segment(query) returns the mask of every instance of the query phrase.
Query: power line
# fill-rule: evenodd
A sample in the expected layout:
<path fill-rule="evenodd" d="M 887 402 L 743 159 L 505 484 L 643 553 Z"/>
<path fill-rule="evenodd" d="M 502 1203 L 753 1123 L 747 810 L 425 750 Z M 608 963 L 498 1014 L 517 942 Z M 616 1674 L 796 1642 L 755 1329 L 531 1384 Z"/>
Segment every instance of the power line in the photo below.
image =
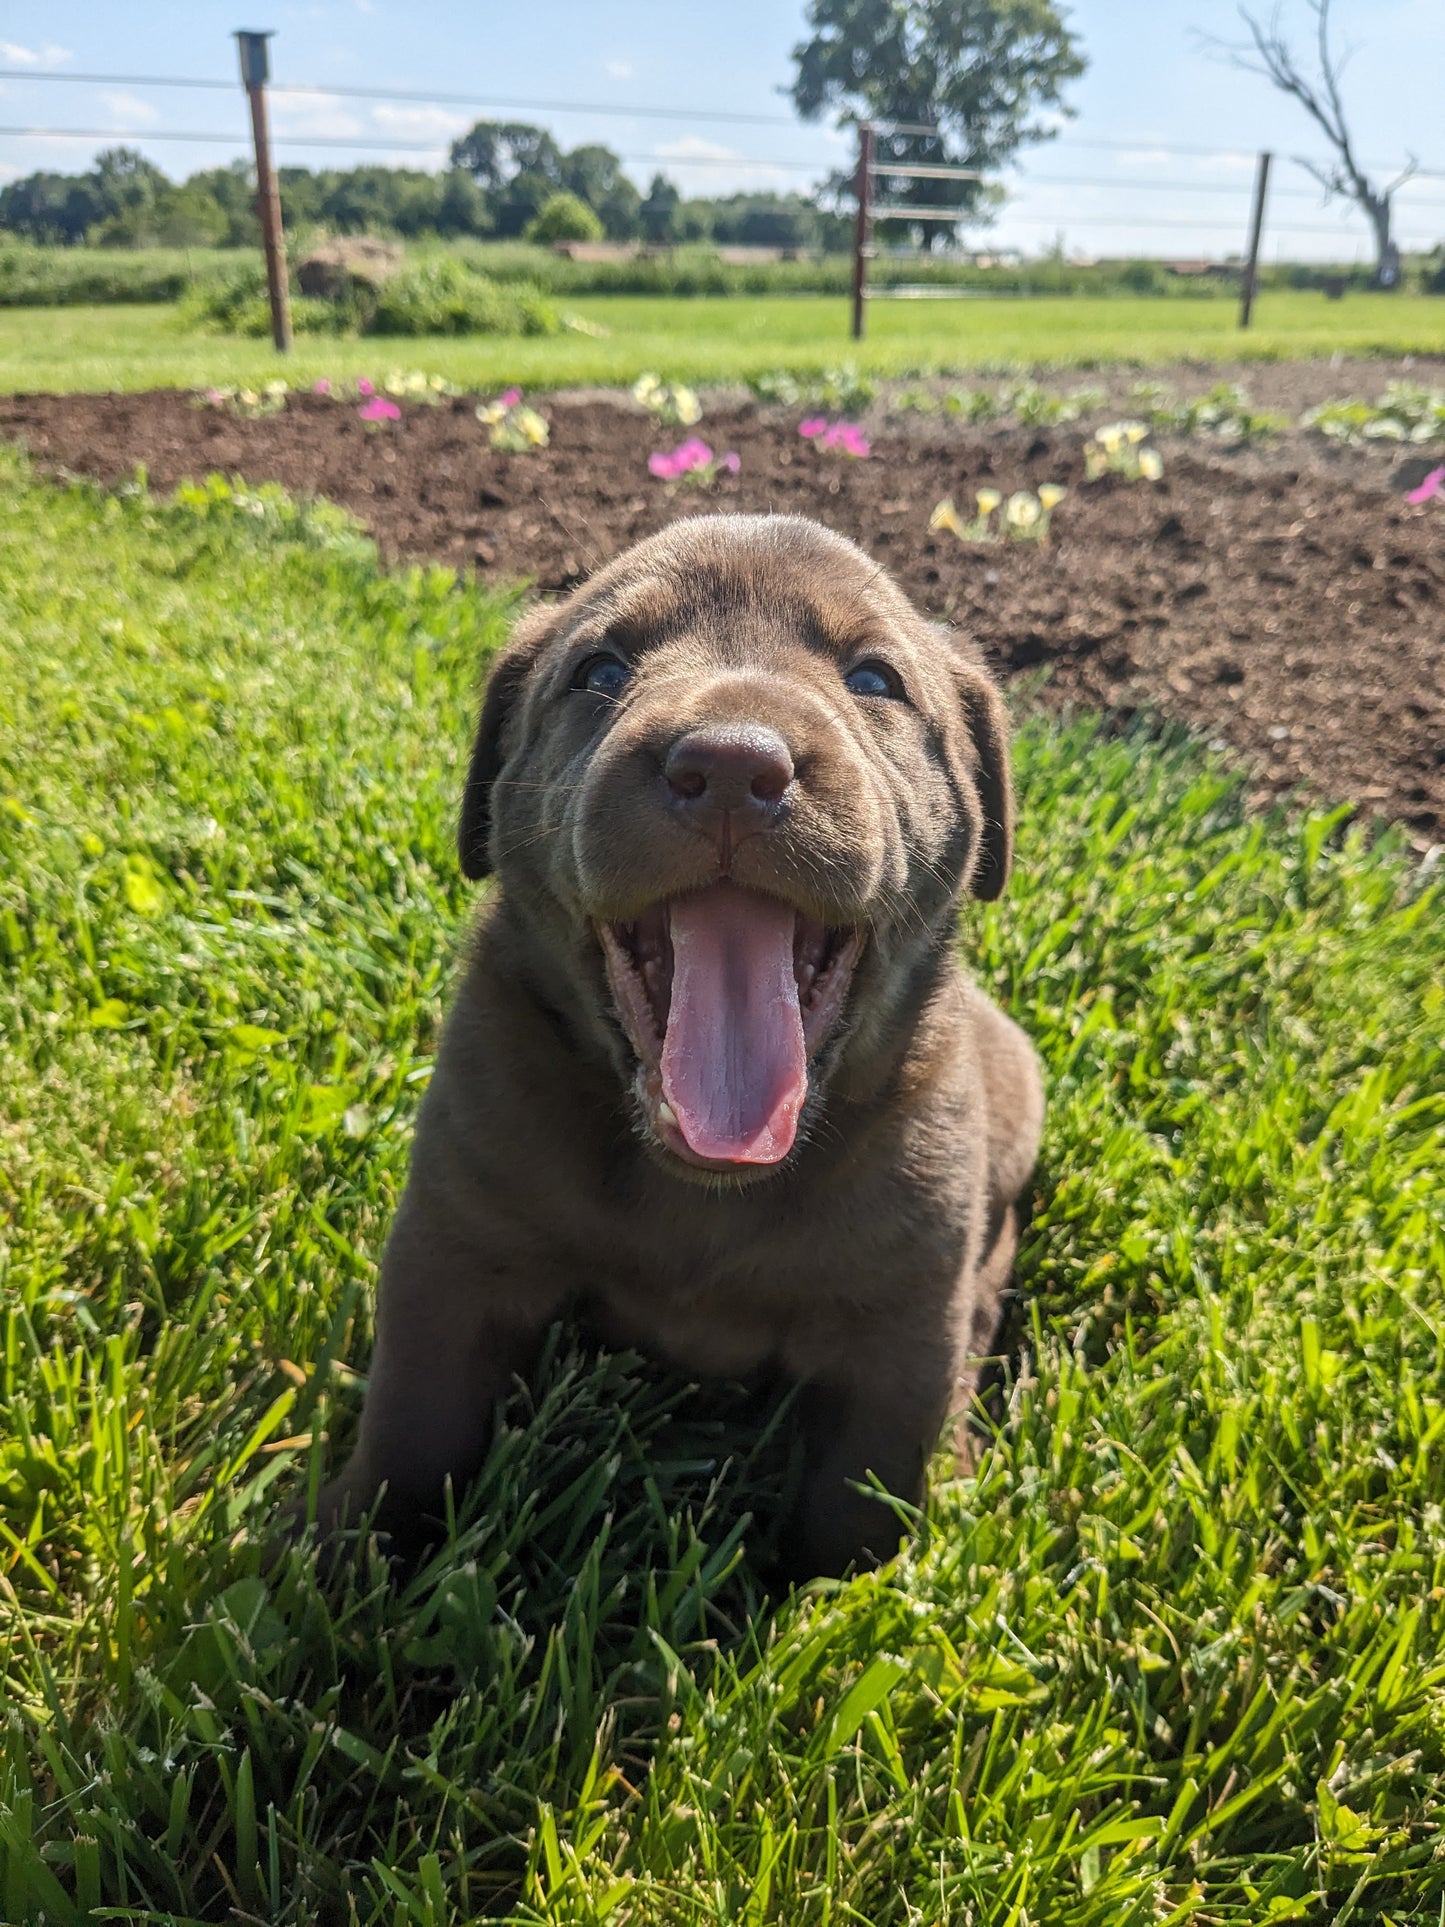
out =
<path fill-rule="evenodd" d="M 300 83 L 270 83 L 272 94 L 554 112 L 599 114 L 607 116 L 797 127 L 800 122 L 793 116 L 750 113 L 719 109 L 551 100 Z M 0 68 L 0 80 L 175 88 L 236 92 L 237 82 L 212 78 L 145 75 L 117 75 Z M 1254 159 L 1238 149 L 1166 144 L 1146 137 L 1123 140 L 1080 137 L 1060 129 L 1057 143 L 1105 151 L 1133 152 L 1141 149 L 1193 158 Z M 1445 178 L 1445 169 L 1416 169 L 1416 178 Z M 1397 163 L 1368 163 L 1385 169 Z"/>
<path fill-rule="evenodd" d="M 693 108 L 673 108 L 648 105 L 622 106 L 612 103 L 574 102 L 337 86 L 271 82 L 267 90 L 274 95 L 318 95 L 337 98 L 559 112 L 582 112 L 617 116 L 794 126 L 799 123 L 791 116 Z M 238 91 L 238 82 L 203 78 L 90 74 L 0 69 L 0 80 L 54 81 L 125 86 Z"/>
<path fill-rule="evenodd" d="M 1029 176 L 1006 183 L 1012 194 L 1035 187 L 1109 189 L 1123 192 L 1144 191 L 1246 195 L 1247 183 L 1214 184 L 1152 180 L 1117 180 L 1101 177 Z M 118 140 L 147 140 L 249 146 L 248 137 L 207 131 L 144 130 L 0 126 L 0 136 Z M 826 163 L 742 155 L 710 156 L 683 156 L 655 153 L 618 155 L 617 159 L 630 165 L 747 168 L 817 173 Z M 274 135 L 272 145 L 371 152 L 445 153 L 448 140 L 412 141 L 373 139 L 363 136 L 312 136 Z M 1280 190 L 1276 198 L 1317 199 L 1311 190 Z M 1416 201 L 1404 212 L 1445 207 L 1445 201 Z M 1334 232 L 1323 227 L 1303 228 L 1299 232 Z M 948 211 L 940 206 L 939 219 Z"/>

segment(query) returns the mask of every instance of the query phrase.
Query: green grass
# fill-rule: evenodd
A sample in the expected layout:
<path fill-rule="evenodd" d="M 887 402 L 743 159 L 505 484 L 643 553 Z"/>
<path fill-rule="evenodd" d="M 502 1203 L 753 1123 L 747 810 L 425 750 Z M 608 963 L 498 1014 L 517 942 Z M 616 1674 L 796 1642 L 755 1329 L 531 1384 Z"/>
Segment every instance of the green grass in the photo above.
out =
<path fill-rule="evenodd" d="M 0 476 L 0 1903 L 5 1922 L 315 1920 L 429 1927 L 452 1921 L 1087 1927 L 1439 1920 L 1445 1901 L 1445 1333 L 1441 1297 L 1445 900 L 1389 840 L 1371 849 L 1332 816 L 1257 821 L 1198 747 L 1030 722 L 1018 739 L 1023 826 L 1015 887 L 967 933 L 982 978 L 1038 1039 L 1052 1090 L 1037 1217 L 1024 1249 L 1025 1363 L 974 1477 L 939 1481 L 921 1545 L 882 1574 L 767 1605 L 742 1553 L 787 1475 L 787 1431 L 758 1441 L 730 1401 L 558 1342 L 536 1392 L 517 1401 L 452 1545 L 405 1586 L 374 1570 L 322 1590 L 302 1557 L 263 1579 L 259 1547 L 280 1500 L 350 1436 L 368 1353 L 368 1297 L 469 905 L 450 842 L 479 664 L 505 633 L 511 606 L 431 570 L 384 576 L 340 518 L 221 488 L 179 502 L 35 488 L 12 462 Z"/>
<path fill-rule="evenodd" d="M 0 392 L 185 387 L 263 380 L 280 372 L 296 382 L 417 365 L 479 390 L 518 380 L 531 386 L 630 381 L 645 370 L 692 380 L 730 380 L 783 365 L 812 371 L 849 358 L 875 371 L 1013 369 L 1027 364 L 1070 366 L 1319 356 L 1445 352 L 1445 300 L 1422 296 L 1353 295 L 1338 305 L 1310 293 L 1277 293 L 1261 299 L 1252 331 L 1241 335 L 1227 302 L 1081 298 L 877 303 L 870 312 L 868 340 L 849 341 L 847 301 L 820 297 L 578 297 L 566 309 L 611 329 L 603 340 L 572 332 L 557 338 L 521 340 L 299 341 L 290 358 L 277 357 L 267 343 L 184 334 L 169 307 L 119 307 L 0 311 Z"/>

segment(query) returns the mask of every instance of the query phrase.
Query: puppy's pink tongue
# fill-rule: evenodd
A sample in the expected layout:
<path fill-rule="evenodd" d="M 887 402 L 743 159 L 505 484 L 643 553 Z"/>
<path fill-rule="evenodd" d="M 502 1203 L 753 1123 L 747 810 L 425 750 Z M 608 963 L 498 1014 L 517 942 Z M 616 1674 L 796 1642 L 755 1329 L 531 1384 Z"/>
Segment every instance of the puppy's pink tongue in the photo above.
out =
<path fill-rule="evenodd" d="M 690 1149 L 699 1156 L 738 1163 L 771 1164 L 790 1151 L 807 1091 L 807 1058 L 793 962 L 795 911 L 773 899 L 721 883 L 670 903 L 670 929 L 674 962 L 670 1007 L 661 1064 L 663 1094 Z"/>

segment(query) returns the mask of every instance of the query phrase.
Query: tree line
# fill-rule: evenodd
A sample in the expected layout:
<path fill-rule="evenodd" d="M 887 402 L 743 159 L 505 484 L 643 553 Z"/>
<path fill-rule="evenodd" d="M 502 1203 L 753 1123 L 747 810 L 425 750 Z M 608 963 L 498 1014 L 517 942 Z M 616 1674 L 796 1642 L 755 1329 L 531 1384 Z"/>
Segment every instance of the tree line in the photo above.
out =
<path fill-rule="evenodd" d="M 564 151 L 547 130 L 524 123 L 480 121 L 452 146 L 449 167 L 439 172 L 375 165 L 330 169 L 284 166 L 278 169 L 284 225 L 292 231 L 320 228 L 339 233 L 386 233 L 404 237 L 641 241 L 658 247 L 693 241 L 804 250 L 847 246 L 848 220 L 802 194 L 741 193 L 715 198 L 686 198 L 663 173 L 654 175 L 646 194 L 627 176 L 616 153 L 599 143 Z M 244 160 L 199 171 L 178 183 L 137 150 L 118 146 L 101 153 L 88 171 L 74 175 L 39 170 L 0 188 L 0 230 L 42 245 L 141 246 L 250 246 L 259 243 L 253 168 Z"/>

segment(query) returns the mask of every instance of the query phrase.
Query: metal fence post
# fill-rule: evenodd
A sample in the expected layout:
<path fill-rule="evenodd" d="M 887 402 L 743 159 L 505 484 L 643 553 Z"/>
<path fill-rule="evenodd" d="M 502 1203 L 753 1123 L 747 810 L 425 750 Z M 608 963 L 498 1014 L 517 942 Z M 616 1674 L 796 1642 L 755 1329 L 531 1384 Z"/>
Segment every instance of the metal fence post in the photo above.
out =
<path fill-rule="evenodd" d="M 1239 326 L 1245 330 L 1250 326 L 1255 295 L 1266 199 L 1272 156 L 1269 151 L 1260 151 L 1258 161 L 1249 252 L 1243 277 Z"/>
<path fill-rule="evenodd" d="M 859 152 L 856 181 L 857 206 L 852 287 L 852 337 L 856 340 L 864 337 L 867 293 L 867 259 L 870 252 L 870 209 L 874 156 L 875 134 L 872 124 L 864 122 L 859 125 Z"/>
<path fill-rule="evenodd" d="M 269 32 L 239 31 L 235 34 L 238 44 L 242 80 L 249 98 L 255 155 L 258 209 L 264 246 L 274 345 L 278 352 L 287 353 L 291 346 L 288 279 L 283 237 L 278 184 L 271 162 L 267 113 L 264 87 L 269 75 L 268 47 Z"/>

